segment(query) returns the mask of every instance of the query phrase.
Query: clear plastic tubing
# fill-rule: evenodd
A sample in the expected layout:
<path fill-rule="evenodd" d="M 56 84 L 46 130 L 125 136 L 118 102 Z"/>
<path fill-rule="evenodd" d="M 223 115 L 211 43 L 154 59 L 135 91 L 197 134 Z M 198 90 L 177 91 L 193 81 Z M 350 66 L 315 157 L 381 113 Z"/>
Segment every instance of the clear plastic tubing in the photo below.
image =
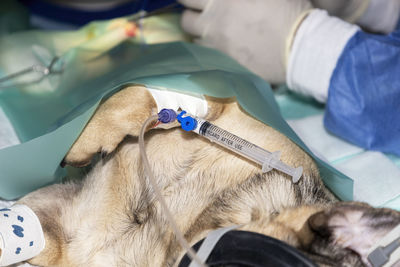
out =
<path fill-rule="evenodd" d="M 278 170 L 291 176 L 293 183 L 297 183 L 302 176 L 303 168 L 301 167 L 294 168 L 280 161 L 281 151 L 272 152 L 272 153 L 235 135 L 205 120 L 194 118 L 197 122 L 193 131 L 198 134 L 207 138 L 212 142 L 214 142 L 234 152 L 239 154 L 252 161 L 253 161 L 262 166 L 262 172 L 265 173 L 273 169 Z"/>

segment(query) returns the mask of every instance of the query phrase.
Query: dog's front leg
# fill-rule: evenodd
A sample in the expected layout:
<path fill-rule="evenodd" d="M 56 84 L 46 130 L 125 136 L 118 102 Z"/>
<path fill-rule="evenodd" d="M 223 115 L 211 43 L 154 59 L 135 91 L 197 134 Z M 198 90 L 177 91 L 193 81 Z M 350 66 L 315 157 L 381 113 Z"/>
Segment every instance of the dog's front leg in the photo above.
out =
<path fill-rule="evenodd" d="M 95 154 L 99 152 L 105 154 L 111 153 L 127 135 L 138 136 L 141 127 L 145 120 L 154 112 L 155 115 L 157 106 L 152 96 L 144 86 L 132 86 L 124 89 L 118 92 L 101 104 L 96 112 L 89 122 L 64 159 L 65 163 L 78 167 L 88 165 Z"/>
<path fill-rule="evenodd" d="M 81 189 L 81 184 L 57 184 L 43 188 L 29 194 L 17 202 L 16 204 L 26 205 L 33 211 L 38 218 L 42 227 L 45 239 L 45 248 L 40 254 L 29 261 L 29 263 L 40 266 L 73 266 L 67 257 L 66 248 L 70 237 L 67 229 L 62 225 L 64 224 L 61 220 L 65 219 L 65 214 L 67 214 L 74 197 Z M 69 213 L 71 216 L 70 220 L 74 220 L 73 213 Z"/>

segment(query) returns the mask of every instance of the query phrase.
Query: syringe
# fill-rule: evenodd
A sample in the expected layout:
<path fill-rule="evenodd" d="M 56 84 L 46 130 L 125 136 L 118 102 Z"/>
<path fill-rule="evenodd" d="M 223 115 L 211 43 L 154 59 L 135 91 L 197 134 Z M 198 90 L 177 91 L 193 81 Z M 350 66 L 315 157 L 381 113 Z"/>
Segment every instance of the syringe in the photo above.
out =
<path fill-rule="evenodd" d="M 301 177 L 303 170 L 302 166 L 294 168 L 280 161 L 281 151 L 272 152 L 272 153 L 229 132 L 205 120 L 197 118 L 193 116 L 182 116 L 187 113 L 183 111 L 176 117 L 182 128 L 187 131 L 192 131 L 207 138 L 212 142 L 218 143 L 220 145 L 253 161 L 262 166 L 262 172 L 264 173 L 269 171 L 273 168 L 278 170 L 291 176 L 293 183 L 297 183 Z M 161 118 L 160 113 L 158 118 Z"/>

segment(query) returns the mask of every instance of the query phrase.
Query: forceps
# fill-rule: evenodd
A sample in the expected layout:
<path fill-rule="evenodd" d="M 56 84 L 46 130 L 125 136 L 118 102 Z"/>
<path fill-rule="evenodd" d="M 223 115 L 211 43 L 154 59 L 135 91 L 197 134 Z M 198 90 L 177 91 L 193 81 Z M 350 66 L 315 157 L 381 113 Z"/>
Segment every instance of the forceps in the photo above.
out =
<path fill-rule="evenodd" d="M 53 74 L 58 74 L 62 73 L 62 68 L 57 70 L 56 68 L 55 70 L 55 65 L 59 59 L 59 57 L 55 56 L 53 58 L 48 66 L 44 66 L 40 64 L 36 64 L 26 68 L 22 70 L 8 75 L 4 77 L 0 78 L 0 89 L 1 89 L 17 85 L 26 85 L 34 83 L 37 83 L 41 81 L 46 77 Z M 38 73 L 39 75 L 40 76 L 30 81 L 26 81 L 18 83 L 11 83 L 7 84 L 7 82 L 11 81 L 11 80 L 25 76 L 34 73 Z"/>

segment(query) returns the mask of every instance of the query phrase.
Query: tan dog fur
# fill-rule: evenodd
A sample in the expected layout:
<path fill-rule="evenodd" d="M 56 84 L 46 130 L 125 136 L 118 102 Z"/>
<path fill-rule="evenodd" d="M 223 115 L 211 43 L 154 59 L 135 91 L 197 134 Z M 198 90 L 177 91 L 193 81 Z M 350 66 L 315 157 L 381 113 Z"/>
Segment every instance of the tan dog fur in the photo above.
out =
<path fill-rule="evenodd" d="M 101 105 L 66 157 L 66 163 L 81 166 L 89 163 L 95 153 L 104 152 L 110 155 L 98 162 L 82 182 L 53 185 L 34 192 L 18 201 L 31 207 L 39 217 L 45 233 L 46 247 L 42 253 L 29 262 L 43 266 L 173 266 L 183 254 L 183 250 L 172 233 L 164 214 L 148 183 L 142 165 L 136 136 L 146 118 L 157 111 L 155 101 L 144 86 L 133 86 L 118 92 Z M 208 98 L 209 110 L 207 117 L 211 122 L 270 151 L 282 151 L 282 161 L 292 166 L 303 166 L 305 173 L 298 184 L 293 184 L 289 176 L 274 170 L 263 175 L 259 166 L 220 147 L 195 134 L 176 129 L 148 131 L 146 135 L 146 150 L 159 186 L 180 229 L 191 244 L 205 237 L 210 230 L 234 224 L 243 224 L 242 230 L 249 230 L 273 236 L 302 249 L 309 247 L 313 237 L 307 222 L 310 216 L 329 207 L 336 200 L 322 184 L 316 165 L 307 154 L 279 132 L 246 114 L 233 99 L 216 99 Z"/>

